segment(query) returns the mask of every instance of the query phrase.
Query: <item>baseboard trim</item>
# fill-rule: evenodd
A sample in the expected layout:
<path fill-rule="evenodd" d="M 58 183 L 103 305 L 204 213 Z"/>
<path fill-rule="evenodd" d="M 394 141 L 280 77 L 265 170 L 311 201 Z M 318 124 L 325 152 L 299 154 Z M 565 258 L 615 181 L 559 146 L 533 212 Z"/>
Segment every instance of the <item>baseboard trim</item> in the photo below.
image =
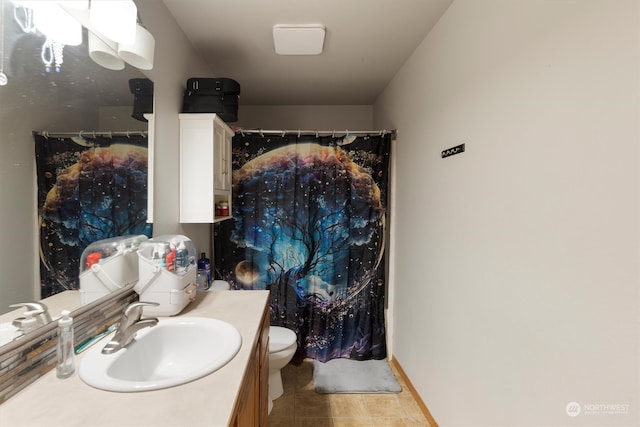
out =
<path fill-rule="evenodd" d="M 438 427 L 438 423 L 434 419 L 426 405 L 421 398 L 398 361 L 395 357 L 391 359 L 390 358 L 390 362 L 396 369 L 420 408 L 429 423 L 433 427 Z"/>

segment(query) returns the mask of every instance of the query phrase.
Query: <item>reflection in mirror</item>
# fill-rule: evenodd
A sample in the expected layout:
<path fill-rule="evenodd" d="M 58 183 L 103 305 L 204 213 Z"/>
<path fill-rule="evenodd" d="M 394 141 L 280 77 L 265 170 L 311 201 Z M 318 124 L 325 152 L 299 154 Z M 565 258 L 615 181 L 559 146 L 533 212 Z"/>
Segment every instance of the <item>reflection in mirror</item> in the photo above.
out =
<path fill-rule="evenodd" d="M 44 252 L 40 246 L 36 162 L 33 131 L 62 132 L 147 132 L 147 122 L 134 109 L 134 98 L 139 96 L 130 85 L 130 80 L 147 81 L 140 71 L 128 65 L 121 71 L 108 70 L 94 63 L 88 56 L 87 33 L 83 31 L 83 44 L 78 46 L 65 46 L 56 53 L 59 67 L 51 66 L 52 47 L 46 47 L 44 36 L 29 30 L 24 12 L 8 0 L 0 0 L 0 73 L 6 77 L 6 85 L 0 85 L 0 182 L 0 234 L 4 238 L 0 256 L 0 324 L 11 321 L 15 314 L 25 310 L 8 307 L 12 304 L 41 300 L 40 255 Z M 51 297 L 64 300 L 65 309 L 73 310 L 80 306 L 79 291 L 73 290 Z M 52 317 L 60 316 L 56 302 L 49 305 Z M 79 270 L 66 272 L 77 278 Z M 143 101 L 152 103 L 152 97 Z"/>
<path fill-rule="evenodd" d="M 87 265 L 81 265 L 81 256 L 86 248 L 96 242 L 116 237 L 143 234 L 151 238 L 151 224 L 147 224 L 147 136 L 139 132 L 88 132 L 81 134 L 43 131 L 34 135 L 37 176 L 41 269 L 40 267 L 41 296 L 46 297 L 65 290 L 82 288 L 77 272 L 86 270 Z M 125 286 L 122 269 L 114 268 L 112 272 L 98 275 L 100 281 L 118 286 Z M 114 255 L 101 258 L 94 268 L 112 266 L 111 261 L 121 253 L 130 253 L 135 256 L 135 252 L 121 241 L 124 247 L 121 251 L 113 248 Z M 137 274 L 137 257 L 135 257 L 135 271 Z"/>

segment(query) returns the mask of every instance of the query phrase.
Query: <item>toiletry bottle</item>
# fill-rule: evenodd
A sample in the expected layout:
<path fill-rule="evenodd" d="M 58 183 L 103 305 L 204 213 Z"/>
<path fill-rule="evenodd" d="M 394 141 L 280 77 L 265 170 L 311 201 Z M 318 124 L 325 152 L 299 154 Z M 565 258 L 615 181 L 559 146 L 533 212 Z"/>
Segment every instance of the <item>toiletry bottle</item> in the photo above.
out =
<path fill-rule="evenodd" d="M 91 252 L 87 257 L 87 268 L 91 268 L 93 264 L 98 264 L 102 257 L 102 254 L 98 252 Z"/>
<path fill-rule="evenodd" d="M 200 258 L 197 263 L 197 280 L 198 290 L 208 290 L 211 283 L 210 260 L 206 257 L 206 253 L 202 252 Z"/>
<path fill-rule="evenodd" d="M 177 252 L 175 248 L 171 248 L 169 252 L 166 256 L 165 261 L 166 265 L 166 269 L 171 272 L 176 272 L 176 262 L 175 264 L 176 256 L 176 252 Z"/>
<path fill-rule="evenodd" d="M 56 350 L 57 358 L 57 364 L 56 369 L 58 378 L 66 378 L 72 375 L 75 371 L 74 337 L 73 320 L 68 310 L 63 310 L 61 319 L 58 320 L 58 324 L 57 337 L 58 337 Z"/>
<path fill-rule="evenodd" d="M 189 254 L 184 242 L 185 241 L 180 241 L 177 246 L 176 251 L 175 266 L 176 264 L 176 273 L 181 274 L 185 274 L 187 270 L 189 259 Z"/>
<path fill-rule="evenodd" d="M 224 201 L 220 203 L 220 211 L 219 216 L 224 217 L 228 216 L 230 215 L 229 206 L 228 202 Z"/>
<path fill-rule="evenodd" d="M 38 324 L 36 319 L 34 316 L 35 311 L 27 311 L 20 325 L 21 330 L 23 335 L 25 335 L 34 330 L 38 328 Z"/>

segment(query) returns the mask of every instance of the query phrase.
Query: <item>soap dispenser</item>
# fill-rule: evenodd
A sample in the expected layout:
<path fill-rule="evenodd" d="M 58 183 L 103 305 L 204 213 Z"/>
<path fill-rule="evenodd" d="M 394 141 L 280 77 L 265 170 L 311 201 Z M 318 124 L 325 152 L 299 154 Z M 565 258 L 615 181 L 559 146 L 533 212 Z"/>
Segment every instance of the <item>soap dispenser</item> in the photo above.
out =
<path fill-rule="evenodd" d="M 20 329 L 23 335 L 25 335 L 34 330 L 38 328 L 38 324 L 36 319 L 33 315 L 38 313 L 34 311 L 26 311 L 24 318 L 21 322 Z"/>
<path fill-rule="evenodd" d="M 56 369 L 58 378 L 69 378 L 75 371 L 74 337 L 73 320 L 68 310 L 63 310 L 61 319 L 58 320 L 57 338 L 58 337 L 56 350 L 57 358 L 57 364 Z"/>

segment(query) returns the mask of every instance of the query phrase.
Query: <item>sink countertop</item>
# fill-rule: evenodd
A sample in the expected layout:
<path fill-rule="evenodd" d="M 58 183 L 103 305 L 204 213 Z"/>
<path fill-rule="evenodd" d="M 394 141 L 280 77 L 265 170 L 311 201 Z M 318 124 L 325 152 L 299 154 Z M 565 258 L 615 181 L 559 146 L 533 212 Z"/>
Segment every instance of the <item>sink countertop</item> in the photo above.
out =
<path fill-rule="evenodd" d="M 78 376 L 77 369 L 84 353 L 76 356 L 76 372 L 71 378 L 57 379 L 55 368 L 0 406 L 0 424 L 4 427 L 45 425 L 50 427 L 79 425 L 84 426 L 195 426 L 225 426 L 229 424 L 251 353 L 252 348 L 255 344 L 264 308 L 268 302 L 269 291 L 208 291 L 198 293 L 196 301 L 185 308 L 178 316 L 194 316 L 211 317 L 228 322 L 238 329 L 242 337 L 242 345 L 237 355 L 226 365 L 209 375 L 186 384 L 162 390 L 130 393 L 107 392 L 86 385 Z M 94 345 L 102 346 L 106 343 L 104 339 Z"/>

